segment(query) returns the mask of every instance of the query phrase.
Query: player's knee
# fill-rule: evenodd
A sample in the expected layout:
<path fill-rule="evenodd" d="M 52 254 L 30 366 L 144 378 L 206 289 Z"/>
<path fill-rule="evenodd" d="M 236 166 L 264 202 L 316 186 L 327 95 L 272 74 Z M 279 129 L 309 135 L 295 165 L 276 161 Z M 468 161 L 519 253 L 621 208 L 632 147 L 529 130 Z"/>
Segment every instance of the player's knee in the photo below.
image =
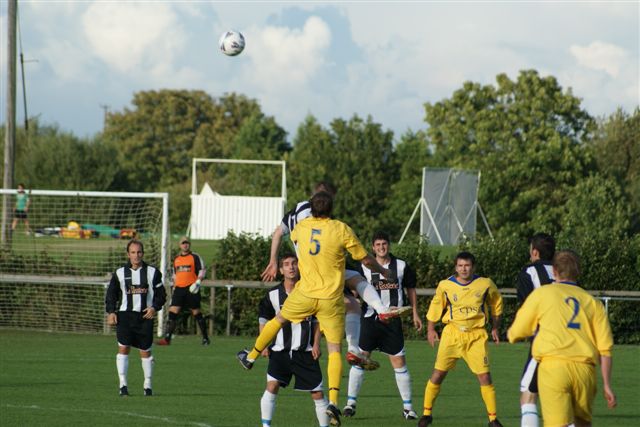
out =
<path fill-rule="evenodd" d="M 529 392 L 530 391 L 525 391 L 521 393 L 520 399 L 520 403 L 521 405 L 528 404 L 535 404 L 537 399 L 537 394 Z"/>
<path fill-rule="evenodd" d="M 488 373 L 485 373 L 477 374 L 477 377 L 480 384 L 481 385 L 485 386 L 486 385 L 491 385 L 492 383 L 492 381 L 490 373 L 486 372 Z"/>
<path fill-rule="evenodd" d="M 357 314 L 361 314 L 360 304 L 359 304 L 358 300 L 352 297 L 351 298 L 347 297 L 345 297 L 345 305 L 346 313 Z"/>

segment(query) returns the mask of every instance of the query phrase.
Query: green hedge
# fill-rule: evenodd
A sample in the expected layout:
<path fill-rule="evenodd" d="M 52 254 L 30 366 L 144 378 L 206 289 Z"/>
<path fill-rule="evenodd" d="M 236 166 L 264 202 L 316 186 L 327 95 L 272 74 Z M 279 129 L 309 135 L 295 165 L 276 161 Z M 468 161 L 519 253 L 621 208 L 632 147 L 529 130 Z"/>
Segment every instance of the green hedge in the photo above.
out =
<path fill-rule="evenodd" d="M 454 273 L 453 256 L 458 249 L 470 250 L 477 258 L 477 273 L 492 278 L 499 288 L 515 288 L 515 278 L 522 267 L 528 263 L 528 242 L 513 236 L 507 236 L 494 239 L 481 238 L 476 241 L 464 243 L 459 247 L 445 252 L 441 247 L 421 243 L 416 239 L 392 247 L 392 252 L 397 256 L 406 260 L 416 271 L 419 288 L 434 288 L 438 282 Z M 569 242 L 558 241 L 558 249 L 570 248 L 576 250 L 582 258 L 583 272 L 580 284 L 587 290 L 640 290 L 640 236 L 622 240 L 596 241 L 586 237 Z M 271 240 L 244 234 L 240 235 L 229 234 L 221 243 L 220 256 L 215 265 L 217 279 L 242 280 L 260 280 L 260 274 L 268 261 Z M 617 344 L 640 344 L 640 305 L 635 301 L 609 301 L 609 315 Z M 264 290 L 235 289 L 232 293 L 232 335 L 255 335 L 257 331 L 257 304 L 264 294 Z M 218 287 L 215 300 L 216 308 L 215 317 L 216 333 L 225 333 L 227 294 Z M 503 337 L 517 309 L 517 301 L 512 298 L 504 298 L 505 309 L 502 332 Z M 426 314 L 430 298 L 419 298 L 419 310 L 421 314 Z M 408 338 L 423 338 L 424 332 L 418 333 L 407 327 Z"/>

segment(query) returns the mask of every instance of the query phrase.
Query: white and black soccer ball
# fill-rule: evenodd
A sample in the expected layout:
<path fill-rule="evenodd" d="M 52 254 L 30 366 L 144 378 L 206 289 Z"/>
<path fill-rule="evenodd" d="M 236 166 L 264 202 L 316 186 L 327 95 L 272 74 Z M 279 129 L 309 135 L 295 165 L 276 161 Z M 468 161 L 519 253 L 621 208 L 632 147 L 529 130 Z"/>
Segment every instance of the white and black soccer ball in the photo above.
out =
<path fill-rule="evenodd" d="M 226 55 L 231 56 L 235 56 L 240 54 L 244 50 L 245 46 L 245 41 L 244 37 L 241 32 L 233 30 L 229 30 L 222 34 L 219 41 L 219 46 L 221 51 Z"/>

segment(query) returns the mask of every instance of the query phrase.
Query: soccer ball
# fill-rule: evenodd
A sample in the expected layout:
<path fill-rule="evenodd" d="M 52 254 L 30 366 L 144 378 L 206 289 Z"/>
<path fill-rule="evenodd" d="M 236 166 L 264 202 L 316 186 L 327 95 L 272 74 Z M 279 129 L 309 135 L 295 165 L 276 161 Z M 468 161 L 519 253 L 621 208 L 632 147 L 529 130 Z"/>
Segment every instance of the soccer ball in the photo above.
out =
<path fill-rule="evenodd" d="M 219 46 L 221 51 L 226 55 L 231 56 L 235 56 L 239 54 L 244 50 L 245 46 L 245 40 L 243 35 L 238 31 L 230 30 L 222 34 L 219 41 Z"/>

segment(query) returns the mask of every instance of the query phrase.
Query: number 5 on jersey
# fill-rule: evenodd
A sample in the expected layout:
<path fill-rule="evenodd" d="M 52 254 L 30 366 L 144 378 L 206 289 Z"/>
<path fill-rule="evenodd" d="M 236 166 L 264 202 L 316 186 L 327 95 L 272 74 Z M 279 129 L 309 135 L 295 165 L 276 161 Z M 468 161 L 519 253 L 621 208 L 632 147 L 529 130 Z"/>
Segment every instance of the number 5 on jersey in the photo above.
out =
<path fill-rule="evenodd" d="M 320 242 L 318 238 L 321 233 L 321 229 L 312 229 L 311 237 L 310 240 L 311 246 L 309 250 L 309 254 L 313 255 L 317 255 L 320 251 L 321 247 Z"/>

